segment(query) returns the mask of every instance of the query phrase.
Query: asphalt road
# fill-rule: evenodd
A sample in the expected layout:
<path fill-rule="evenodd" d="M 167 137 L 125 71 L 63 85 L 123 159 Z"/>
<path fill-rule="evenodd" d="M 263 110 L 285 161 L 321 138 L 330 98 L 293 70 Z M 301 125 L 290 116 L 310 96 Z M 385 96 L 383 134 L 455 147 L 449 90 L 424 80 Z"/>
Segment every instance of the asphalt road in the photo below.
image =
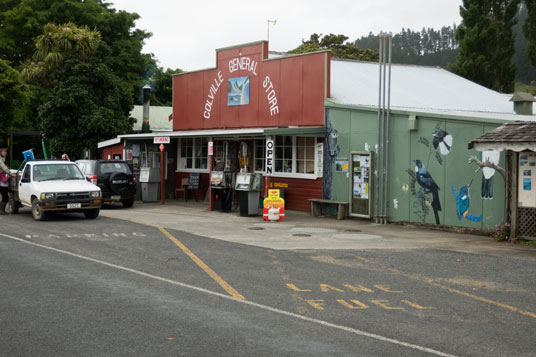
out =
<path fill-rule="evenodd" d="M 273 250 L 197 236 L 189 233 L 103 217 L 88 221 L 80 214 L 60 214 L 45 222 L 34 222 L 29 210 L 23 209 L 20 214 L 0 217 L 0 354 L 10 356 L 137 355 L 167 356 L 180 355 L 269 356 L 324 355 L 418 356 L 423 355 L 522 356 L 536 355 L 536 260 L 425 249 L 391 250 Z"/>

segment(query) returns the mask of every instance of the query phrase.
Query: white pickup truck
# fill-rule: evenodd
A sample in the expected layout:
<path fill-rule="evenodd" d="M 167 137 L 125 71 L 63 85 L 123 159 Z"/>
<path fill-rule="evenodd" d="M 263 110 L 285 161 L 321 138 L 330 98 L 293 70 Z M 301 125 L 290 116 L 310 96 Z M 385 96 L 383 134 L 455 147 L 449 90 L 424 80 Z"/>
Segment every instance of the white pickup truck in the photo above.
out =
<path fill-rule="evenodd" d="M 101 189 L 87 181 L 76 164 L 69 161 L 55 161 L 45 160 L 27 162 L 22 170 L 18 172 L 16 179 L 12 180 L 14 185 L 10 186 L 10 204 L 12 213 L 17 213 L 19 205 L 31 207 L 33 218 L 40 221 L 45 220 L 49 213 L 55 211 L 83 212 L 86 217 L 93 219 L 98 217 L 102 203 Z"/>

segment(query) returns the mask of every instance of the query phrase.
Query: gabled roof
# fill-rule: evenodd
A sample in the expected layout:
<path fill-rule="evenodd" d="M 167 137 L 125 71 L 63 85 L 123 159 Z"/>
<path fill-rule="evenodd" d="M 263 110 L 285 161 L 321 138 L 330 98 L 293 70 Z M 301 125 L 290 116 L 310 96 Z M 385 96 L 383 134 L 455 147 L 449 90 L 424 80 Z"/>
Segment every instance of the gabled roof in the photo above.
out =
<path fill-rule="evenodd" d="M 532 94 L 524 92 L 515 92 L 510 101 L 517 102 L 532 102 L 536 101 Z"/>
<path fill-rule="evenodd" d="M 514 122 L 504 124 L 497 128 L 471 141 L 468 145 L 469 149 L 474 149 L 478 151 L 491 150 L 507 150 L 520 151 L 529 150 L 536 151 L 536 122 Z"/>
<path fill-rule="evenodd" d="M 502 120 L 534 120 L 536 117 L 515 115 L 513 109 L 513 104 L 509 101 L 511 95 L 502 94 L 484 87 L 439 67 L 429 67 L 423 66 L 391 64 L 391 90 L 390 105 L 391 109 L 396 109 L 420 112 L 441 113 L 458 115 L 463 112 L 465 116 L 488 118 L 497 116 Z M 379 73 L 380 69 L 378 63 L 336 59 L 331 60 L 331 99 L 335 102 L 340 104 L 370 107 L 378 107 L 379 89 Z M 385 74 L 388 76 L 388 66 Z"/>

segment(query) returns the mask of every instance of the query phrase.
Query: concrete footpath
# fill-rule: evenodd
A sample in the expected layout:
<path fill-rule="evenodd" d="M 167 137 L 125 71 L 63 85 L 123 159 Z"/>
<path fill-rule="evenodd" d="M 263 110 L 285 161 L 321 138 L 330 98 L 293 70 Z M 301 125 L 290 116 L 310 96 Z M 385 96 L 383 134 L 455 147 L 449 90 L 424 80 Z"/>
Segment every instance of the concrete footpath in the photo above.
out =
<path fill-rule="evenodd" d="M 338 220 L 333 216 L 325 217 L 312 217 L 309 212 L 293 211 L 286 211 L 286 217 L 280 222 L 265 222 L 261 216 L 251 217 L 240 217 L 238 212 L 225 213 L 208 210 L 208 205 L 202 202 L 169 200 L 162 206 L 160 202 L 150 203 L 136 202 L 132 208 L 125 209 L 119 205 L 106 205 L 101 211 L 100 216 L 138 222 L 186 232 L 215 239 L 273 249 L 356 249 L 360 250 L 371 249 L 432 249 L 456 251 L 460 252 L 536 259 L 536 247 L 498 242 L 487 236 L 472 235 L 441 231 L 408 225 L 390 224 L 384 225 L 376 224 L 372 221 L 354 218 Z"/>

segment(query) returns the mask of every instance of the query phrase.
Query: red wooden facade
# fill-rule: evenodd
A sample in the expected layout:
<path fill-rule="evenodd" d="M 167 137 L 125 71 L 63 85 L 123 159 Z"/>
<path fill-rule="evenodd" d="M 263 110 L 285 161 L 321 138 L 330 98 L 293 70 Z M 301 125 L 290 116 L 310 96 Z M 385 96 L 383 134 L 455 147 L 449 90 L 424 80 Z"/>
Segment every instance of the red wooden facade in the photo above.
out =
<path fill-rule="evenodd" d="M 123 153 L 124 145 L 123 143 L 119 143 L 114 145 L 102 148 L 102 158 L 106 160 L 107 159 L 114 159 L 114 155 L 119 155 L 122 160 L 123 158 Z"/>
<path fill-rule="evenodd" d="M 173 131 L 186 130 L 293 126 L 324 126 L 324 99 L 329 96 L 330 52 L 324 52 L 271 59 L 268 59 L 268 42 L 260 42 L 252 44 L 217 50 L 217 68 L 175 75 L 173 79 Z M 229 78 L 249 77 L 250 89 L 248 105 L 228 106 Z"/>

